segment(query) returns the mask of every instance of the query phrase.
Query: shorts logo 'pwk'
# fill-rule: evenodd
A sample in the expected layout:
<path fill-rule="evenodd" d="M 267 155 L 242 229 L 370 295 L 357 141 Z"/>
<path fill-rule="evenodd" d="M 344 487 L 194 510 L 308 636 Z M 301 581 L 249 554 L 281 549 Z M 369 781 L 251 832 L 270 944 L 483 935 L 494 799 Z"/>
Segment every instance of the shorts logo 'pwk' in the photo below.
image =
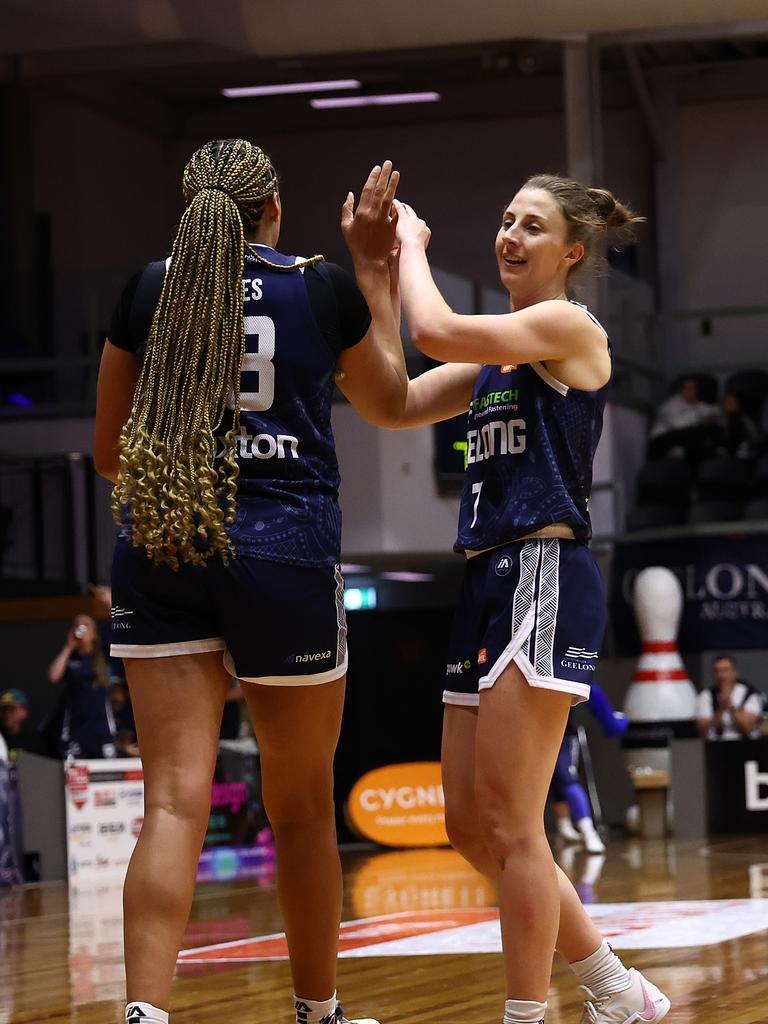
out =
<path fill-rule="evenodd" d="M 468 659 L 463 662 L 448 663 L 446 667 L 446 673 L 449 675 L 461 675 L 465 669 L 468 670 L 471 668 L 471 661 Z"/>

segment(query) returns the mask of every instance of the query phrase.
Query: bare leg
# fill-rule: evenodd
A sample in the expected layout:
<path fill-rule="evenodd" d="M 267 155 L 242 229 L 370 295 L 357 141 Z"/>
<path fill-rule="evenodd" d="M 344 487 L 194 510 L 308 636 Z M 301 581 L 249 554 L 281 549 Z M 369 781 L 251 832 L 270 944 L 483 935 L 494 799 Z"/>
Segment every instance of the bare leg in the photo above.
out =
<path fill-rule="evenodd" d="M 322 1000 L 330 998 L 335 990 L 336 965 L 342 894 L 342 877 L 336 838 L 333 796 L 333 758 L 339 734 L 344 696 L 345 678 L 328 684 L 283 687 L 243 683 L 243 691 L 252 716 L 261 754 L 263 795 L 266 809 L 276 840 L 278 894 L 288 940 L 295 993 L 303 998 Z"/>
<path fill-rule="evenodd" d="M 220 652 L 155 659 L 128 658 L 125 662 L 144 770 L 145 808 L 143 827 L 129 865 L 124 888 L 124 935 L 128 1001 L 142 1000 L 167 1011 L 174 968 L 189 913 L 196 879 L 197 865 L 209 816 L 212 778 L 215 765 L 222 709 L 231 678 L 223 669 Z"/>
<path fill-rule="evenodd" d="M 508 997 L 519 1000 L 546 1001 L 559 925 L 560 902 L 555 866 L 543 827 L 544 808 L 570 705 L 570 695 L 529 686 L 514 663 L 504 671 L 492 689 L 481 692 L 476 745 L 476 793 L 481 832 L 498 869 L 501 924 Z"/>
<path fill-rule="evenodd" d="M 489 851 L 480 832 L 475 790 L 475 753 L 478 709 L 447 704 L 444 709 L 442 760 L 443 785 L 445 790 L 447 831 L 452 844 L 474 867 L 498 886 L 499 874 L 498 864 Z M 587 958 L 601 945 L 602 937 L 584 908 L 571 882 L 557 864 L 556 869 L 560 899 L 560 917 L 556 948 L 570 963 Z"/>

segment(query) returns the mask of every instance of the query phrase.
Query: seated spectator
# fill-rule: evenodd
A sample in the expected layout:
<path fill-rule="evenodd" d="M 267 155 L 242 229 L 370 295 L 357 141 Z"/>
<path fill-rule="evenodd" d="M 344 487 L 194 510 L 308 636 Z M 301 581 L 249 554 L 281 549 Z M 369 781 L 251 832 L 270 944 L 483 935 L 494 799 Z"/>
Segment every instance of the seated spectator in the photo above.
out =
<path fill-rule="evenodd" d="M 29 706 L 27 696 L 21 689 L 10 689 L 0 693 L 0 735 L 4 741 L 10 760 L 15 760 L 17 750 L 23 750 L 38 754 L 42 753 L 43 747 L 40 736 L 29 724 Z"/>
<path fill-rule="evenodd" d="M 60 751 L 63 757 L 91 758 L 116 757 L 114 719 L 108 693 L 109 681 L 109 669 L 100 641 L 95 621 L 88 615 L 77 615 L 68 633 L 64 646 L 49 666 L 48 675 L 50 682 L 56 685 L 63 681 L 65 686 L 63 723 L 60 739 Z"/>
<path fill-rule="evenodd" d="M 726 443 L 718 407 L 699 400 L 698 383 L 694 377 L 683 377 L 678 391 L 663 402 L 659 408 L 651 428 L 648 447 L 648 459 L 658 459 L 670 455 L 680 455 L 694 462 L 698 462 Z"/>
<path fill-rule="evenodd" d="M 714 685 L 699 694 L 697 709 L 697 725 L 700 736 L 710 740 L 733 740 L 760 737 L 759 723 L 764 711 L 765 702 L 764 695 L 748 682 L 739 678 L 735 659 L 729 654 L 719 654 L 713 659 L 712 666 Z"/>
<path fill-rule="evenodd" d="M 729 453 L 738 457 L 748 459 L 754 457 L 764 450 L 766 440 L 760 427 L 743 407 L 740 398 L 736 395 L 726 392 L 723 398 L 721 409 L 723 414 L 726 446 Z"/>

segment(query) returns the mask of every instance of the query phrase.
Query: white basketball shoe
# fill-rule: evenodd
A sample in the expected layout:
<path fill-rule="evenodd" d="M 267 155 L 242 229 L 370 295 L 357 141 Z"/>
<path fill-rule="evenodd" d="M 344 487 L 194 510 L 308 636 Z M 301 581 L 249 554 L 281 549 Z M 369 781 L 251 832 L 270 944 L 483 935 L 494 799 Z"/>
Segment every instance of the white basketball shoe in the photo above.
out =
<path fill-rule="evenodd" d="M 345 1016 L 341 1004 L 337 1004 L 335 1013 L 323 1018 L 319 1024 L 379 1024 L 379 1022 L 371 1018 L 363 1018 L 349 1019 Z"/>
<path fill-rule="evenodd" d="M 580 1024 L 648 1024 L 653 1024 L 662 1020 L 671 1008 L 670 1000 L 653 984 L 634 968 L 629 968 L 631 983 L 627 989 L 610 994 L 598 1000 L 586 986 L 581 986 L 587 997 Z"/>

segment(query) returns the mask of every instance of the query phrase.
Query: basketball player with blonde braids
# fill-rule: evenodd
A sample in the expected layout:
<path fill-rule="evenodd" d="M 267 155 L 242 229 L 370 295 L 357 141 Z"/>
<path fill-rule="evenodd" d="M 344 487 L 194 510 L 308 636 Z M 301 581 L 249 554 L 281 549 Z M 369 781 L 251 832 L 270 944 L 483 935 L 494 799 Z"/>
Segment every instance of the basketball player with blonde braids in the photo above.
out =
<path fill-rule="evenodd" d="M 127 1020 L 131 1024 L 167 1024 L 174 967 L 188 916 L 207 822 L 222 712 L 232 675 L 241 680 L 261 752 L 263 800 L 276 840 L 279 896 L 291 959 L 297 1024 L 339 1024 L 347 1020 L 334 991 L 341 903 L 341 874 L 335 832 L 332 763 L 341 721 L 347 660 L 340 554 L 339 478 L 329 415 L 335 379 L 366 420 L 376 424 L 404 405 L 408 379 L 390 293 L 389 254 L 394 245 L 396 172 L 389 161 L 373 168 L 355 209 L 351 192 L 342 210 L 342 229 L 353 252 L 357 281 L 318 255 L 305 260 L 277 251 L 282 213 L 277 177 L 267 155 L 246 140 L 217 140 L 196 151 L 183 172 L 185 208 L 169 260 L 149 264 L 127 284 L 113 316 L 99 374 L 95 445 L 97 470 L 115 483 L 114 504 L 120 528 L 113 562 L 113 652 L 125 661 L 145 775 L 145 820 L 124 883 Z"/>
<path fill-rule="evenodd" d="M 609 229 L 628 227 L 639 219 L 609 192 L 550 174 L 530 178 L 503 209 L 494 245 L 500 278 L 510 297 L 510 312 L 502 315 L 458 315 L 447 305 L 433 280 L 425 252 L 431 231 L 409 206 L 397 202 L 400 288 L 412 340 L 427 355 L 445 363 L 410 383 L 405 410 L 389 422 L 394 427 L 418 426 L 468 412 L 467 464 L 455 550 L 467 556 L 464 582 L 448 656 L 442 760 L 448 834 L 457 850 L 498 884 L 507 989 L 504 1024 L 543 1024 L 555 947 L 568 959 L 588 992 L 581 1024 L 627 1024 L 660 1021 L 669 1010 L 669 1000 L 637 971 L 627 970 L 598 933 L 567 878 L 556 869 L 543 827 L 544 805 L 571 704 L 587 700 L 605 625 L 605 600 L 600 574 L 587 546 L 591 532 L 588 505 L 594 453 L 599 439 L 613 360 L 605 331 L 587 309 L 570 299 L 575 274 L 596 257 Z"/>

